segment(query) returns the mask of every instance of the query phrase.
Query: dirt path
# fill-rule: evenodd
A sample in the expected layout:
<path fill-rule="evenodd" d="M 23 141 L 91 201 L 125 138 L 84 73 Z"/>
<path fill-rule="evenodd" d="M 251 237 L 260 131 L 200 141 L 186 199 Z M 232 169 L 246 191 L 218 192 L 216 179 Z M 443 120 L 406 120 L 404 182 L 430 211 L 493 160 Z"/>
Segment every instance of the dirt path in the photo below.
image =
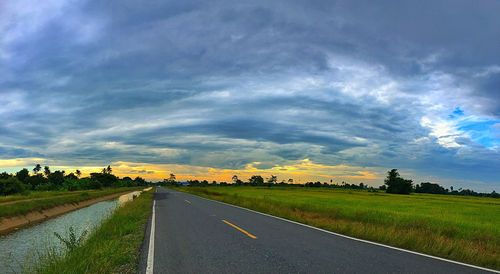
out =
<path fill-rule="evenodd" d="M 7 205 L 15 204 L 17 203 L 31 201 L 36 201 L 41 200 L 52 199 L 55 197 L 62 197 L 75 196 L 81 194 L 79 193 L 72 193 L 70 194 L 64 194 L 47 197 L 33 198 L 29 198 L 16 200 L 3 202 L 0 202 L 0 206 Z"/>

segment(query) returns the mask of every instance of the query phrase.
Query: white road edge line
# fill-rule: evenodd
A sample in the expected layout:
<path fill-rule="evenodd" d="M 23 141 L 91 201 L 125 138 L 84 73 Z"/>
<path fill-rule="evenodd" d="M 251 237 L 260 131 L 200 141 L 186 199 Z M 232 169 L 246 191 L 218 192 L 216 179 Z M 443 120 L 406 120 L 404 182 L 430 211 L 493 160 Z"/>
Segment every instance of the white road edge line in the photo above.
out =
<path fill-rule="evenodd" d="M 250 209 L 238 206 L 215 200 L 210 199 L 192 194 L 184 192 L 183 193 L 203 199 L 214 202 L 245 210 L 262 215 L 302 226 L 312 229 L 324 232 L 330 234 L 349 239 L 357 241 L 375 245 L 400 251 L 422 256 L 434 259 L 456 264 L 473 268 L 491 272 L 496 273 L 500 273 L 500 271 L 495 270 L 482 267 L 460 262 L 447 259 L 413 251 L 405 249 L 395 247 L 379 243 L 361 239 L 333 232 L 312 226 L 294 221 L 272 215 L 264 213 Z"/>
<path fill-rule="evenodd" d="M 149 245 L 147 261 L 146 274 L 153 274 L 154 272 L 154 253 L 155 225 L 155 199 L 153 202 L 152 214 L 151 229 L 150 234 Z"/>

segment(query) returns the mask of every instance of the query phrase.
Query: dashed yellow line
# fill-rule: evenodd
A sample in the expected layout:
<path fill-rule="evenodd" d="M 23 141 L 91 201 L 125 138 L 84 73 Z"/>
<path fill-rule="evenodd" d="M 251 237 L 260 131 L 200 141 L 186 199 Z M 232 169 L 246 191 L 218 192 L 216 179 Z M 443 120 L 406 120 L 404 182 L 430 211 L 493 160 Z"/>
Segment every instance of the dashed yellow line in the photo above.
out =
<path fill-rule="evenodd" d="M 229 222 L 230 221 L 222 220 L 224 223 L 236 229 L 249 237 L 253 239 L 257 239 L 258 238 L 254 235 L 241 228 L 236 225 Z"/>

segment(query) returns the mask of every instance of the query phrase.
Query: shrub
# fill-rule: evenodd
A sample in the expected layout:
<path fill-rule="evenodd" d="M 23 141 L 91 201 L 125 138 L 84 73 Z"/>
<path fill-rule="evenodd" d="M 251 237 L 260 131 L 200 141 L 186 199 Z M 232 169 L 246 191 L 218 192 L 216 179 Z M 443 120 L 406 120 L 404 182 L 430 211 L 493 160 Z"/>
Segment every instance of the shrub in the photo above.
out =
<path fill-rule="evenodd" d="M 0 179 L 0 195 L 9 195 L 23 192 L 26 188 L 16 177 L 11 177 L 4 179 Z"/>

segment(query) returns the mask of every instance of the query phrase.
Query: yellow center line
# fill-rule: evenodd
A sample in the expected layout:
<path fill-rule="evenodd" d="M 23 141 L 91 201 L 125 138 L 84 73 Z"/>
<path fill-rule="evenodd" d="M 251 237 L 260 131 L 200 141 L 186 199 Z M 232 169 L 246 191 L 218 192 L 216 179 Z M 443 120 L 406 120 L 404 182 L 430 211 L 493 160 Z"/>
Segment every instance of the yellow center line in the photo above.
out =
<path fill-rule="evenodd" d="M 184 201 L 188 203 L 191 204 L 191 202 L 187 200 Z"/>
<path fill-rule="evenodd" d="M 233 224 L 228 221 L 224 220 L 222 220 L 224 223 L 236 229 L 249 237 L 253 239 L 257 239 L 258 238 L 254 235 L 239 227 Z"/>

